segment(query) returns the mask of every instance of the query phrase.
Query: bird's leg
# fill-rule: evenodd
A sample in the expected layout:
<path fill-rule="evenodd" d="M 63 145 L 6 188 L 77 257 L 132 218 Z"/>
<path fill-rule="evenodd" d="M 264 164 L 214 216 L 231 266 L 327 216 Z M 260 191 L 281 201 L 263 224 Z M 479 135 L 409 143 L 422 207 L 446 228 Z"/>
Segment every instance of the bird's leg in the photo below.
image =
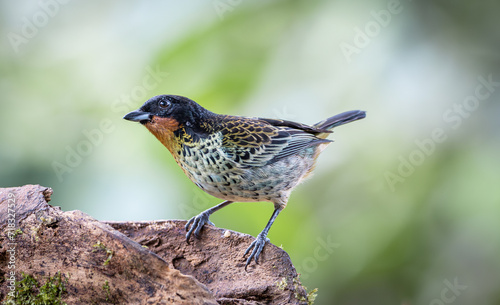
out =
<path fill-rule="evenodd" d="M 246 270 L 253 257 L 256 263 L 261 252 L 266 243 L 270 240 L 267 238 L 267 234 L 279 213 L 283 210 L 283 206 L 275 206 L 275 209 L 271 217 L 266 226 L 246 250 L 243 256 L 244 257 L 249 253 L 252 248 L 254 248 L 247 260 L 245 266 L 245 270 Z"/>
<path fill-rule="evenodd" d="M 220 209 L 234 202 L 227 200 L 217 205 L 202 212 L 196 216 L 192 217 L 187 223 L 185 227 L 186 231 L 188 231 L 186 235 L 186 241 L 189 245 L 189 239 L 193 232 L 196 237 L 198 237 L 201 229 L 205 223 L 209 224 L 214 225 L 209 219 L 210 215 Z M 190 229 L 189 228 L 190 225 L 192 225 Z"/>

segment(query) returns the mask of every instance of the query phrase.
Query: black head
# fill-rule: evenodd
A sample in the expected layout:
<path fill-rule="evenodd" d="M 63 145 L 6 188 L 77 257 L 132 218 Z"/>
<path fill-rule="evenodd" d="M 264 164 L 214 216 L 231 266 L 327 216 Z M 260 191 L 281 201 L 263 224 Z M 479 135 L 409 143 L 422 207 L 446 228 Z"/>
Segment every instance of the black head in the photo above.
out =
<path fill-rule="evenodd" d="M 161 118 L 168 118 L 173 119 L 181 125 L 197 125 L 206 117 L 212 113 L 202 107 L 192 100 L 183 96 L 171 95 L 160 95 L 153 97 L 147 101 L 137 110 L 129 113 L 122 118 L 132 121 L 140 122 L 141 124 L 145 124 L 151 121 L 155 116 Z"/>

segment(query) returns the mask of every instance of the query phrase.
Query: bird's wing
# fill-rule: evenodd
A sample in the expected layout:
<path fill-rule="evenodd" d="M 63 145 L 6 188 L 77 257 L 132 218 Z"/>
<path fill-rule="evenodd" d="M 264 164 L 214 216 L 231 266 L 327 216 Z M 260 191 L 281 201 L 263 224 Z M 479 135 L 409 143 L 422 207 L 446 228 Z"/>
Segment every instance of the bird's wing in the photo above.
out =
<path fill-rule="evenodd" d="M 317 138 L 314 134 L 323 133 L 323 130 L 316 130 L 312 127 L 292 122 L 278 120 L 238 117 L 228 117 L 219 125 L 222 138 L 222 149 L 226 157 L 243 166 L 253 167 L 254 166 L 261 166 L 275 162 L 281 159 L 295 154 L 308 147 L 331 141 L 322 139 Z M 287 122 L 286 126 L 283 122 Z"/>
<path fill-rule="evenodd" d="M 274 126 L 278 126 L 289 127 L 293 129 L 296 129 L 301 130 L 305 132 L 310 133 L 315 135 L 323 133 L 332 133 L 332 131 L 331 130 L 319 128 L 296 122 L 286 120 L 276 119 L 259 118 L 259 120 L 264 121 Z"/>

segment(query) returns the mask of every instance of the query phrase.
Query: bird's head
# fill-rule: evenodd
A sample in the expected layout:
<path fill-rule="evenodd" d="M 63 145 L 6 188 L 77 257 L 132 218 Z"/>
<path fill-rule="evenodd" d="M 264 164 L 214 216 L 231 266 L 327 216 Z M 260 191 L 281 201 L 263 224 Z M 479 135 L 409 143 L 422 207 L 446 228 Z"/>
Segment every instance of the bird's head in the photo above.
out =
<path fill-rule="evenodd" d="M 196 125 L 199 121 L 201 119 L 209 114 L 209 112 L 192 100 L 183 96 L 171 95 L 159 95 L 149 99 L 137 110 L 131 112 L 124 116 L 123 118 L 127 120 L 139 122 L 144 125 L 154 123 L 160 121 L 174 121 L 181 125 Z"/>
<path fill-rule="evenodd" d="M 191 99 L 182 96 L 172 95 L 159 95 L 148 99 L 139 109 L 126 114 L 123 118 L 127 120 L 138 122 L 142 124 L 164 144 L 170 141 L 174 132 L 182 128 L 183 129 L 197 130 L 202 122 L 214 114 L 199 105 Z"/>

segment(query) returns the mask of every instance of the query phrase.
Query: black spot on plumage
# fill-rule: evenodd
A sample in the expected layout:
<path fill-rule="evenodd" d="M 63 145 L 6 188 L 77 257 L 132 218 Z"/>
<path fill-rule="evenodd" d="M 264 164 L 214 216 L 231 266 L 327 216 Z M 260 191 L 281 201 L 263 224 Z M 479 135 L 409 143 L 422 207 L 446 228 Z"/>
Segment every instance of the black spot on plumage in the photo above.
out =
<path fill-rule="evenodd" d="M 245 151 L 240 155 L 241 157 L 241 159 L 246 160 L 248 160 L 250 158 L 250 154 L 249 151 Z"/>
<path fill-rule="evenodd" d="M 252 135 L 248 135 L 248 136 L 242 139 L 242 140 L 248 142 L 246 143 L 250 143 L 256 141 L 256 137 L 255 137 Z"/>
<path fill-rule="evenodd" d="M 272 143 L 278 145 L 282 145 L 288 142 L 288 139 L 276 139 L 272 141 Z"/>
<path fill-rule="evenodd" d="M 184 130 L 181 128 L 178 129 L 173 132 L 175 137 L 180 138 L 181 138 L 184 133 Z"/>

